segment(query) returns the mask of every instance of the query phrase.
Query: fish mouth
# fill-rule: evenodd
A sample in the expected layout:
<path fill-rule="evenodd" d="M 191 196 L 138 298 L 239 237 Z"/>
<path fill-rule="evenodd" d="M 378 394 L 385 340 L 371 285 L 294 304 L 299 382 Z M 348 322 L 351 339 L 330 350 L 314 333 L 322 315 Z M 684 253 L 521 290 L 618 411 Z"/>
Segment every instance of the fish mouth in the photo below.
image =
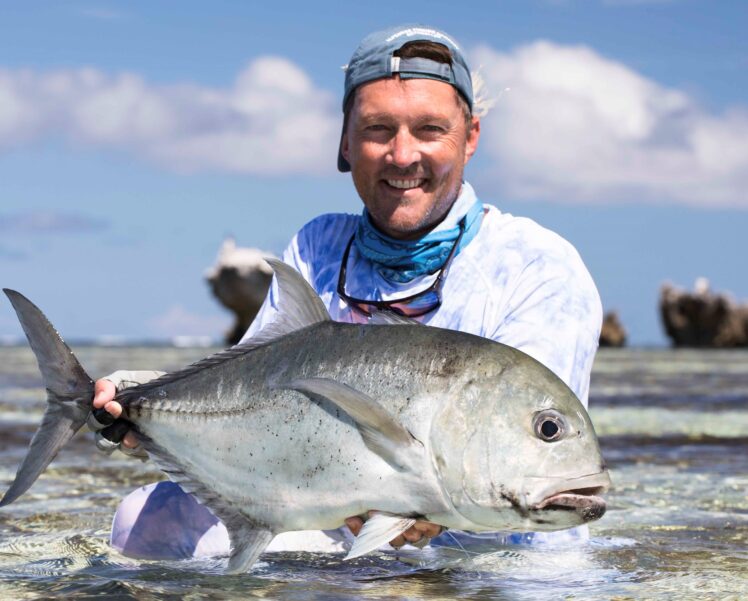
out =
<path fill-rule="evenodd" d="M 605 490 L 599 487 L 588 489 L 578 489 L 556 494 L 529 508 L 531 511 L 548 510 L 558 510 L 571 511 L 577 514 L 580 519 L 584 522 L 594 521 L 602 517 L 605 513 L 607 508 L 605 500 L 601 497 L 597 495 Z"/>
<path fill-rule="evenodd" d="M 606 513 L 606 501 L 599 495 L 607 490 L 610 485 L 610 478 L 607 470 L 599 473 L 562 481 L 549 486 L 540 492 L 540 499 L 535 502 L 528 503 L 527 508 L 528 512 L 557 510 L 572 512 L 576 514 L 581 523 L 597 520 Z"/>

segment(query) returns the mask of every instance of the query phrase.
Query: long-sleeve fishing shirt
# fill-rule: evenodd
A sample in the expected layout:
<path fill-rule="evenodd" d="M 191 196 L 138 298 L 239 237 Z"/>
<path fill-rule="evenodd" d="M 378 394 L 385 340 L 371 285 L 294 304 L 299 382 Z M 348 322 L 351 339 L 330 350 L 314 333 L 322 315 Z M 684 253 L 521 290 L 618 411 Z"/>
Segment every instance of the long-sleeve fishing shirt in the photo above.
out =
<path fill-rule="evenodd" d="M 486 203 L 477 235 L 454 257 L 443 285 L 441 307 L 417 319 L 425 324 L 472 333 L 517 348 L 546 365 L 566 383 L 587 407 L 591 369 L 598 344 L 602 318 L 601 302 L 592 278 L 574 247 L 558 235 L 527 218 L 514 216 Z M 222 524 L 174 483 L 161 483 L 136 490 L 123 501 L 113 522 L 112 545 L 127 554 L 140 557 L 182 557 L 211 555 L 229 552 L 228 534 Z M 293 238 L 281 258 L 300 272 L 320 296 L 335 321 L 364 323 L 367 318 L 351 309 L 336 292 L 343 254 L 358 226 L 361 215 L 325 214 L 309 222 Z M 357 253 L 355 243 L 351 248 L 345 285 L 346 294 L 359 299 L 388 300 L 405 297 L 427 288 L 437 275 L 425 275 L 406 284 L 387 281 L 370 261 Z M 433 540 L 432 545 L 487 545 L 518 542 L 564 542 L 584 535 L 585 526 L 560 533 L 449 533 Z M 348 544 L 346 528 L 339 531 L 284 533 L 275 538 L 268 550 L 340 551 Z M 464 183 L 459 197 L 437 230 L 453 228 L 477 199 L 471 185 Z M 247 340 L 276 318 L 278 290 L 274 283 L 266 300 L 243 340 Z M 186 523 L 184 516 L 194 514 L 195 518 Z"/>

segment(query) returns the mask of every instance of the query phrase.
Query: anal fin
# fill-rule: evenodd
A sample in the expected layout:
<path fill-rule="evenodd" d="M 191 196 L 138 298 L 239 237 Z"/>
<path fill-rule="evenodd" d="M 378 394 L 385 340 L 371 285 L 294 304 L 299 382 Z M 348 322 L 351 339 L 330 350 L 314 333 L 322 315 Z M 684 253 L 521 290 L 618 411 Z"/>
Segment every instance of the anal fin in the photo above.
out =
<path fill-rule="evenodd" d="M 230 525 L 226 523 L 232 545 L 231 552 L 227 569 L 227 573 L 234 574 L 246 572 L 256 561 L 270 543 L 275 535 L 267 529 L 257 528 L 248 522 L 243 526 L 237 528 L 236 523 Z"/>
<path fill-rule="evenodd" d="M 233 574 L 245 572 L 253 565 L 274 537 L 274 533 L 266 525 L 253 520 L 247 515 L 239 511 L 237 507 L 200 481 L 198 477 L 192 474 L 190 468 L 147 435 L 139 433 L 140 443 L 159 468 L 163 471 L 186 492 L 190 493 L 201 503 L 207 506 L 223 523 L 227 530 L 231 544 L 231 548 L 227 572 Z"/>
<path fill-rule="evenodd" d="M 373 512 L 371 516 L 364 524 L 359 534 L 355 539 L 351 548 L 345 559 L 352 559 L 367 554 L 392 540 L 404 532 L 416 523 L 416 519 L 382 512 Z"/>

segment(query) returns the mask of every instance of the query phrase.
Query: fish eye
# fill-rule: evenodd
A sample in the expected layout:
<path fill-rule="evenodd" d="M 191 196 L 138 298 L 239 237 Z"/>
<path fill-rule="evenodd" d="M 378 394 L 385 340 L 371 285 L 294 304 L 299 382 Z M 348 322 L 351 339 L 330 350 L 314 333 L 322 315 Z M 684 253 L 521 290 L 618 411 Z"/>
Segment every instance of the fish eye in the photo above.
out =
<path fill-rule="evenodd" d="M 559 440 L 563 435 L 566 429 L 566 425 L 564 419 L 558 412 L 552 410 L 548 410 L 537 413 L 534 419 L 534 430 L 537 437 L 547 442 L 553 442 Z"/>

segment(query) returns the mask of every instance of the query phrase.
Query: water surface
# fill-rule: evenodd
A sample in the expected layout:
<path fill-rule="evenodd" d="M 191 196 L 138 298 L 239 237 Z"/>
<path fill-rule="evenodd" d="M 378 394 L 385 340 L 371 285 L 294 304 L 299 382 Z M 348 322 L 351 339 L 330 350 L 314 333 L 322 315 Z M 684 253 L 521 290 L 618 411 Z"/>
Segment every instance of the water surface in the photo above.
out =
<path fill-rule="evenodd" d="M 593 369 L 591 412 L 614 483 L 606 516 L 590 526 L 591 541 L 565 547 L 507 546 L 467 555 L 459 551 L 407 552 L 401 558 L 379 554 L 344 563 L 339 555 L 300 553 L 266 554 L 248 575 L 222 576 L 225 560 L 166 562 L 135 561 L 119 554 L 108 546 L 109 523 L 120 499 L 136 487 L 162 478 L 152 466 L 117 454 L 107 457 L 94 451 L 90 433 L 75 438 L 28 493 L 11 506 L 0 510 L 0 599 L 15 599 L 108 597 L 114 599 L 455 599 L 748 599 L 748 351 L 602 350 Z M 34 358 L 26 347 L 0 347 L 0 491 L 8 487 L 43 411 L 45 394 Z M 174 369 L 207 355 L 208 350 L 141 347 L 80 347 L 73 350 L 94 378 L 118 369 Z"/>

